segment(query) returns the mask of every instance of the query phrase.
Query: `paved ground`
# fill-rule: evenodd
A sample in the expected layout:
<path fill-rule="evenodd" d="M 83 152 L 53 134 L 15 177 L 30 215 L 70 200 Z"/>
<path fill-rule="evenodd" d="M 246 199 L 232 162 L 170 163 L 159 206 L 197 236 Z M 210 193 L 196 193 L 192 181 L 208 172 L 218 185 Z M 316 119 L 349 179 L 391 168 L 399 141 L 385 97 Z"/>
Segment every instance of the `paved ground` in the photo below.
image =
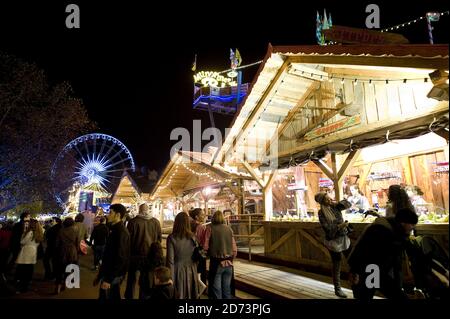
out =
<path fill-rule="evenodd" d="M 54 295 L 55 285 L 53 281 L 44 281 L 44 270 L 42 261 L 38 261 L 36 266 L 30 291 L 26 293 L 16 294 L 11 277 L 6 286 L 1 284 L 0 285 L 0 298 L 27 299 L 97 299 L 99 286 L 93 287 L 93 281 L 97 272 L 92 270 L 93 257 L 91 252 L 89 249 L 89 254 L 80 258 L 80 269 L 81 273 L 80 278 L 80 289 L 67 289 L 63 291 L 58 295 Z M 257 297 L 241 291 L 237 291 L 236 294 L 238 298 L 245 299 L 253 299 Z M 122 285 L 122 296 L 124 295 L 125 287 L 125 281 Z M 136 285 L 135 297 L 138 295 L 138 285 Z M 201 299 L 206 298 L 204 295 Z"/>

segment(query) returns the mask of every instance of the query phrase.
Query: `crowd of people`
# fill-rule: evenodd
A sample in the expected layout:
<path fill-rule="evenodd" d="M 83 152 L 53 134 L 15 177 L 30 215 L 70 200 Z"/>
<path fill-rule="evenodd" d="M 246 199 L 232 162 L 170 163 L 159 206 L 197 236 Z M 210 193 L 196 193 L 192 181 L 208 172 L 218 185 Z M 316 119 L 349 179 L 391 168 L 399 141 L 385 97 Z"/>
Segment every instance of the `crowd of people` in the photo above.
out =
<path fill-rule="evenodd" d="M 93 253 L 93 271 L 98 272 L 92 285 L 99 286 L 99 299 L 121 299 L 121 285 L 126 280 L 124 299 L 199 299 L 207 289 L 209 299 L 231 299 L 234 295 L 234 271 L 233 262 L 237 254 L 237 248 L 231 227 L 227 223 L 225 214 L 219 210 L 213 213 L 210 222 L 206 223 L 206 215 L 202 209 L 198 208 L 176 214 L 171 234 L 167 238 L 165 255 L 163 249 L 161 223 L 151 215 L 147 204 L 140 205 L 137 217 L 130 218 L 125 207 L 120 204 L 112 204 L 108 216 L 101 212 L 95 216 L 80 213 L 74 218 L 68 217 L 63 220 L 56 217 L 45 228 L 28 213 L 23 213 L 17 224 L 7 223 L 0 228 L 0 280 L 6 281 L 6 275 L 15 267 L 14 280 L 18 293 L 26 292 L 29 288 L 37 260 L 42 259 L 45 271 L 45 279 L 55 281 L 55 295 L 65 289 L 66 267 L 72 264 L 78 265 L 81 256 L 87 254 L 87 247 L 91 245 Z M 316 193 L 315 199 L 320 205 L 319 220 L 325 234 L 325 245 L 331 255 L 333 283 L 336 295 L 341 298 L 347 297 L 341 286 L 341 266 L 345 255 L 350 271 L 350 281 L 355 299 L 371 300 L 378 289 L 386 298 L 405 299 L 418 288 L 433 296 L 442 296 L 448 287 L 448 257 L 432 238 L 425 236 L 415 236 L 414 230 L 418 220 L 417 212 L 411 202 L 406 189 L 399 185 L 392 185 L 389 189 L 386 216 L 380 216 L 369 225 L 353 245 L 348 235 L 353 231 L 351 224 L 343 218 L 342 212 L 360 204 L 366 206 L 365 200 L 357 187 L 351 188 L 352 196 L 337 203 L 325 192 Z M 372 264 L 379 267 L 379 285 L 372 288 L 366 285 L 370 274 L 367 270 Z M 137 284 L 139 293 L 135 295 Z"/>
<path fill-rule="evenodd" d="M 93 270 L 98 272 L 92 285 L 99 286 L 99 299 L 122 299 L 121 286 L 126 279 L 124 299 L 199 299 L 208 287 L 208 296 L 213 299 L 226 299 L 233 298 L 233 260 L 238 253 L 232 230 L 227 224 L 222 212 L 218 211 L 213 214 L 210 225 L 205 224 L 205 214 L 201 208 L 192 209 L 189 213 L 181 212 L 176 215 L 172 233 L 168 236 L 165 255 L 162 244 L 162 234 L 160 222 L 150 214 L 148 204 L 140 204 L 138 216 L 129 219 L 126 208 L 120 204 L 112 204 L 108 215 L 88 216 L 91 220 L 86 224 L 86 214 L 77 214 L 75 218 L 67 217 L 63 220 L 55 216 L 45 228 L 28 213 L 23 213 L 16 224 L 9 223 L 2 226 L 0 233 L 0 279 L 6 282 L 6 275 L 14 270 L 14 281 L 18 293 L 28 292 L 33 275 L 34 267 L 41 258 L 45 271 L 45 280 L 55 281 L 55 294 L 60 294 L 65 288 L 66 273 L 67 266 L 72 264 L 79 265 L 80 257 L 87 254 L 87 246 L 92 247 L 93 257 Z M 134 295 L 136 285 L 140 286 L 138 296 Z M 209 270 L 207 268 L 207 259 L 211 260 Z"/>
<path fill-rule="evenodd" d="M 386 216 L 380 216 L 371 224 L 364 231 L 352 247 L 349 235 L 353 230 L 350 224 L 343 219 L 342 211 L 347 210 L 357 202 L 363 202 L 359 189 L 355 187 L 352 192 L 353 198 L 343 200 L 339 202 L 334 201 L 327 193 L 321 192 L 315 195 L 316 202 L 320 204 L 319 219 L 325 235 L 325 246 L 329 251 L 333 266 L 332 276 L 336 296 L 343 298 L 348 298 L 341 287 L 341 267 L 343 256 L 346 257 L 350 271 L 350 282 L 352 286 L 353 294 L 356 299 L 368 300 L 373 298 L 377 290 L 389 299 L 406 299 L 417 292 L 421 292 L 432 298 L 448 297 L 449 277 L 449 266 L 448 257 L 434 239 L 428 236 L 415 236 L 415 227 L 418 222 L 417 210 L 411 202 L 406 189 L 399 185 L 390 185 L 388 193 L 388 202 Z M 379 284 L 369 287 L 367 283 L 367 278 L 373 274 L 369 271 L 374 264 L 379 268 Z"/>

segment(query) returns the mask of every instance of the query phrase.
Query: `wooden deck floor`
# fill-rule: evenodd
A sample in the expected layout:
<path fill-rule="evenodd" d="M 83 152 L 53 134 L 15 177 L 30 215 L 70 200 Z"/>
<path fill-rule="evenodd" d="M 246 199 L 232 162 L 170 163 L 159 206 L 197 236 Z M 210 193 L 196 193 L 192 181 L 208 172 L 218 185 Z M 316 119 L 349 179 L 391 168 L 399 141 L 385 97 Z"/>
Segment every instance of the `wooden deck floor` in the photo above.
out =
<path fill-rule="evenodd" d="M 234 262 L 235 270 L 235 280 L 239 283 L 256 288 L 260 290 L 265 291 L 280 298 L 293 299 L 340 299 L 334 295 L 334 288 L 329 277 L 306 273 L 285 267 L 245 261 L 240 259 Z M 349 298 L 353 298 L 352 290 L 343 288 L 344 292 L 348 295 Z"/>

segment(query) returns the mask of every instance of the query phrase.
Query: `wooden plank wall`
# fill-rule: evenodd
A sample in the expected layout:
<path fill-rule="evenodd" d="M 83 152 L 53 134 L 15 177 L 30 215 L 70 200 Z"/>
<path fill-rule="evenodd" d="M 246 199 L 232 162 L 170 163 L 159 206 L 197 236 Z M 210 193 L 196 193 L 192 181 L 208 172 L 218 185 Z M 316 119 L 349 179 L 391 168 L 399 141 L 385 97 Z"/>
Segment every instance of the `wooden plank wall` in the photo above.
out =
<path fill-rule="evenodd" d="M 404 117 L 411 116 L 418 111 L 423 112 L 437 102 L 426 97 L 431 87 L 430 83 L 417 82 L 405 83 L 401 81 L 392 81 L 387 84 L 383 82 L 377 81 L 370 84 L 366 81 L 361 81 L 355 85 L 353 80 L 346 78 L 342 84 L 338 74 L 332 81 L 323 81 L 319 89 L 314 95 L 305 105 L 314 109 L 307 111 L 314 116 L 307 118 L 303 112 L 285 127 L 285 131 L 289 136 L 293 136 L 296 132 L 300 132 L 310 125 L 318 122 L 322 114 L 331 110 L 320 110 L 314 108 L 335 108 L 342 100 L 335 95 L 343 94 L 344 103 L 364 106 L 360 111 L 361 118 L 361 125 L 370 124 L 396 117 Z M 304 141 L 296 139 L 285 140 L 281 139 L 278 144 L 279 152 L 282 153 L 287 152 Z M 323 125 L 329 125 L 346 117 L 338 114 Z M 353 128 L 349 128 L 342 131 L 350 130 Z"/>
<path fill-rule="evenodd" d="M 390 185 L 399 184 L 416 185 L 420 187 L 425 194 L 424 197 L 425 201 L 432 203 L 436 206 L 443 208 L 447 211 L 449 210 L 449 175 L 444 173 L 438 174 L 434 173 L 434 163 L 446 161 L 445 156 L 443 151 L 436 152 L 412 156 L 403 157 L 386 161 L 374 163 L 372 165 L 371 172 L 396 171 L 401 172 L 401 180 L 394 179 L 378 181 L 372 181 L 366 180 L 364 183 L 363 193 L 368 197 L 370 203 L 372 204 L 371 194 L 372 190 L 377 190 L 382 189 L 387 190 Z M 364 170 L 369 164 L 364 164 L 352 168 L 348 174 L 353 175 L 359 174 L 362 177 Z M 383 197 L 379 198 L 379 205 L 384 206 L 387 200 L 387 193 L 385 192 Z"/>

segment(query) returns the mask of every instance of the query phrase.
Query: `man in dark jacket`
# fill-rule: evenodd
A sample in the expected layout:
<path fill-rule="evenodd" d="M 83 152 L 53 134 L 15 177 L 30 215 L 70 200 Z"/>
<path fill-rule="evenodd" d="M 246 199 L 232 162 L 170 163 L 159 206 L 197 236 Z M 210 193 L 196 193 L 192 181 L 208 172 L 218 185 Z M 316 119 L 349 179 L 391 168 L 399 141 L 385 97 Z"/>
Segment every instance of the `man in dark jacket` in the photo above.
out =
<path fill-rule="evenodd" d="M 403 299 L 407 298 L 402 288 L 402 258 L 405 249 L 406 241 L 418 221 L 418 218 L 415 212 L 409 209 L 403 209 L 398 211 L 395 217 L 384 218 L 384 217 L 377 218 L 374 223 L 367 227 L 365 231 L 359 239 L 348 259 L 351 275 L 351 280 L 354 297 L 361 300 L 371 300 L 377 289 L 387 298 L 392 299 Z"/>
<path fill-rule="evenodd" d="M 109 234 L 109 230 L 106 224 L 106 218 L 101 216 L 100 223 L 96 226 L 95 226 L 92 232 L 90 239 L 90 245 L 93 246 L 94 258 L 94 270 L 97 270 L 102 259 L 106 243 L 107 238 Z"/>
<path fill-rule="evenodd" d="M 142 287 L 142 285 L 149 282 L 147 277 L 149 271 L 148 258 L 151 245 L 155 242 L 161 242 L 162 237 L 160 224 L 158 220 L 150 215 L 148 205 L 146 204 L 139 205 L 139 215 L 129 221 L 127 227 L 130 234 L 131 251 L 130 266 L 128 272 L 127 285 L 125 293 L 125 299 L 133 299 L 133 293 L 135 288 L 136 278 L 136 272 L 140 271 L 140 298 L 143 298 L 143 291 L 147 291 L 149 287 Z"/>
<path fill-rule="evenodd" d="M 122 220 L 126 213 L 126 208 L 120 204 L 114 204 L 110 206 L 110 212 L 108 216 L 108 221 L 110 224 L 110 233 L 107 240 L 101 266 L 97 277 L 94 281 L 94 286 L 100 281 L 101 283 L 99 297 L 99 299 L 121 300 L 120 290 L 120 286 L 128 268 L 130 253 L 130 237 L 128 231 L 123 224 Z"/>
<path fill-rule="evenodd" d="M 55 274 L 54 273 L 55 269 L 55 264 L 54 260 L 56 252 L 56 245 L 58 234 L 62 227 L 62 222 L 60 218 L 54 217 L 52 220 L 52 225 L 45 233 L 46 244 L 46 248 L 43 260 L 45 271 L 45 280 L 51 280 L 55 278 Z"/>

